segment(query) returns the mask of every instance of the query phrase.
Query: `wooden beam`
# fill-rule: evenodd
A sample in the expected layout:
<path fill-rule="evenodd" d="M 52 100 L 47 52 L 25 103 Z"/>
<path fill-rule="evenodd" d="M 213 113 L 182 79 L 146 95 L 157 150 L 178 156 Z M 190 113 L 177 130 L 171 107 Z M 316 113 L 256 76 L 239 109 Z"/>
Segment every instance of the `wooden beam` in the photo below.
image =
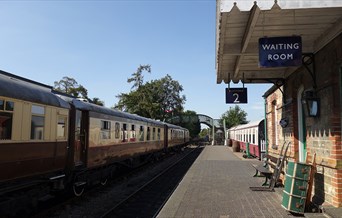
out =
<path fill-rule="evenodd" d="M 340 34 L 342 33 L 342 15 L 335 23 L 315 40 L 314 45 L 314 53 L 318 52 L 320 50 L 326 45 L 330 42 Z"/>
<path fill-rule="evenodd" d="M 251 10 L 247 25 L 245 31 L 244 35 L 242 39 L 241 46 L 241 55 L 237 57 L 236 64 L 235 63 L 234 77 L 238 77 L 238 75 L 240 68 L 241 63 L 243 59 L 243 56 L 247 48 L 253 33 L 254 28 L 256 25 L 260 12 L 260 11 L 259 7 L 255 3 Z"/>

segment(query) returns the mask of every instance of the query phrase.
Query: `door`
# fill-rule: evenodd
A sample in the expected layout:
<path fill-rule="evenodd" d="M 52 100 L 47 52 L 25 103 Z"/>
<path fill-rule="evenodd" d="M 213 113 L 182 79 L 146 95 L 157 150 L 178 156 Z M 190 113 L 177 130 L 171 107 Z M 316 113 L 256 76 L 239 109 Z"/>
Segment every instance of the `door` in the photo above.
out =
<path fill-rule="evenodd" d="M 74 154 L 74 165 L 76 166 L 80 166 L 85 165 L 86 161 L 86 155 L 88 130 L 87 125 L 88 127 L 88 113 L 85 111 L 76 110 L 75 117 L 75 139 L 74 144 L 75 142 L 74 149 L 75 147 Z"/>
<path fill-rule="evenodd" d="M 304 87 L 302 86 L 301 86 L 298 92 L 297 101 L 298 109 L 297 114 L 298 112 L 298 138 L 299 162 L 305 162 L 306 160 L 306 129 L 305 118 L 304 109 L 302 103 L 302 96 L 304 91 Z"/>
<path fill-rule="evenodd" d="M 164 146 L 165 152 L 167 150 L 168 146 L 168 126 L 166 125 L 164 125 Z"/>

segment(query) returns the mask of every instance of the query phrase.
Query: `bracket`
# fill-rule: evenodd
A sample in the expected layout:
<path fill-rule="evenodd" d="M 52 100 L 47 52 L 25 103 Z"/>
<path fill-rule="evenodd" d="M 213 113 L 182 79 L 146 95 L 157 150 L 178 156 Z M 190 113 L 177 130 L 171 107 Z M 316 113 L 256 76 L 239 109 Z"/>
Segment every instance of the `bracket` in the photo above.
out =
<path fill-rule="evenodd" d="M 312 53 L 303 53 L 302 56 L 302 63 L 303 65 L 309 73 L 313 81 L 313 87 L 315 91 L 317 87 L 316 80 L 316 72 L 315 61 L 314 54 Z M 312 66 L 312 70 L 311 71 L 310 66 Z"/>

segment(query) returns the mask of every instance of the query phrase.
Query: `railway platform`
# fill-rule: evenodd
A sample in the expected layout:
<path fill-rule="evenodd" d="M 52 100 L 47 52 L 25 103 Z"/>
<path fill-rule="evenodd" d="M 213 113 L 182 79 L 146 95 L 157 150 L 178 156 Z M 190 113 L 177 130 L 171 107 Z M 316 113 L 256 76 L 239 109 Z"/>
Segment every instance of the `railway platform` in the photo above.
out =
<path fill-rule="evenodd" d="M 241 153 L 234 153 L 229 146 L 206 146 L 201 154 L 193 164 L 165 205 L 161 210 L 157 217 L 161 218 L 178 217 L 216 217 L 220 218 L 243 217 L 296 217 L 281 207 L 282 195 L 282 188 L 275 188 L 276 192 L 250 191 L 249 186 L 260 186 L 263 182 L 264 178 L 253 177 L 255 170 L 250 164 L 260 162 L 254 159 L 244 159 Z M 327 214 L 319 213 L 307 213 L 302 217 L 334 217 Z M 333 215 L 339 212 L 335 210 Z"/>

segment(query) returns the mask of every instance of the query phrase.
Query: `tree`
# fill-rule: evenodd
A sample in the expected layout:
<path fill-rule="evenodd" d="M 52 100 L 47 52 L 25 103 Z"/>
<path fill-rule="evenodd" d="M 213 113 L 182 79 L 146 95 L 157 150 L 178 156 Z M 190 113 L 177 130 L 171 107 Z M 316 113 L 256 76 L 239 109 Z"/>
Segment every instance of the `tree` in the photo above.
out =
<path fill-rule="evenodd" d="M 60 92 L 65 93 L 72 96 L 76 98 L 81 98 L 85 99 L 90 102 L 99 105 L 104 106 L 104 102 L 100 100 L 100 99 L 96 97 L 92 99 L 91 100 L 88 96 L 88 90 L 83 86 L 77 83 L 77 81 L 73 78 L 65 76 L 62 80 L 54 82 L 54 88 L 55 90 Z"/>
<path fill-rule="evenodd" d="M 96 97 L 94 97 L 91 101 L 92 103 L 97 105 L 104 106 L 104 101 L 103 101 Z"/>
<path fill-rule="evenodd" d="M 226 123 L 226 128 L 228 129 L 234 126 L 241 124 L 246 124 L 250 121 L 247 121 L 246 116 L 247 118 L 247 113 L 243 110 L 237 105 L 236 104 L 234 108 L 230 107 L 229 110 L 222 114 L 221 118 L 221 122 L 222 124 L 224 119 Z"/>
<path fill-rule="evenodd" d="M 201 127 L 199 118 L 196 112 L 195 111 L 187 110 L 188 111 L 178 113 L 176 116 L 170 117 L 166 119 L 166 122 L 177 125 L 181 126 L 189 130 L 190 136 L 193 138 L 197 137 L 201 130 Z"/>
<path fill-rule="evenodd" d="M 135 73 L 133 73 L 131 78 L 128 78 L 127 82 L 129 83 L 134 82 L 133 87 L 132 85 L 131 89 L 136 88 L 138 89 L 143 83 L 143 77 L 142 73 L 144 70 L 148 72 L 149 73 L 151 73 L 151 66 L 149 65 L 140 65 Z"/>
<path fill-rule="evenodd" d="M 86 99 L 88 98 L 87 96 L 88 94 L 86 89 L 81 85 L 79 85 L 75 79 L 70 77 L 65 76 L 62 80 L 54 82 L 54 89 L 61 92 L 71 95 L 76 98 L 77 98 L 81 97 Z"/>
<path fill-rule="evenodd" d="M 205 128 L 204 130 L 203 128 L 199 134 L 200 138 L 202 138 L 208 140 L 209 140 L 209 135 L 213 134 L 211 133 L 211 129 L 209 128 Z"/>
<path fill-rule="evenodd" d="M 125 112 L 134 113 L 146 117 L 154 119 L 164 120 L 168 117 L 176 115 L 183 111 L 183 104 L 185 103 L 186 99 L 184 95 L 181 95 L 183 88 L 178 81 L 173 80 L 171 76 L 167 75 L 159 80 L 153 80 L 144 84 L 143 81 L 141 71 L 147 69 L 150 73 L 151 68 L 150 65 L 140 65 L 140 66 L 135 74 L 131 74 L 135 77 L 127 79 L 127 82 L 134 82 L 130 93 L 122 93 L 116 96 L 119 100 L 117 104 L 114 107 L 120 110 L 127 111 Z"/>
<path fill-rule="evenodd" d="M 197 113 L 194 111 L 188 110 L 180 114 L 181 119 L 180 120 L 180 126 L 184 127 L 184 128 L 188 129 L 191 137 L 194 138 L 200 133 L 201 129 L 201 127 L 199 119 Z"/>
<path fill-rule="evenodd" d="M 178 83 L 180 82 L 173 80 L 171 76 L 167 74 L 165 77 L 160 80 L 158 86 L 159 88 L 158 92 L 161 105 L 162 118 L 163 120 L 168 117 L 176 115 L 182 112 L 183 110 L 183 104 L 185 103 L 186 99 L 185 95 L 181 95 L 179 94 L 183 91 L 183 87 Z"/>

